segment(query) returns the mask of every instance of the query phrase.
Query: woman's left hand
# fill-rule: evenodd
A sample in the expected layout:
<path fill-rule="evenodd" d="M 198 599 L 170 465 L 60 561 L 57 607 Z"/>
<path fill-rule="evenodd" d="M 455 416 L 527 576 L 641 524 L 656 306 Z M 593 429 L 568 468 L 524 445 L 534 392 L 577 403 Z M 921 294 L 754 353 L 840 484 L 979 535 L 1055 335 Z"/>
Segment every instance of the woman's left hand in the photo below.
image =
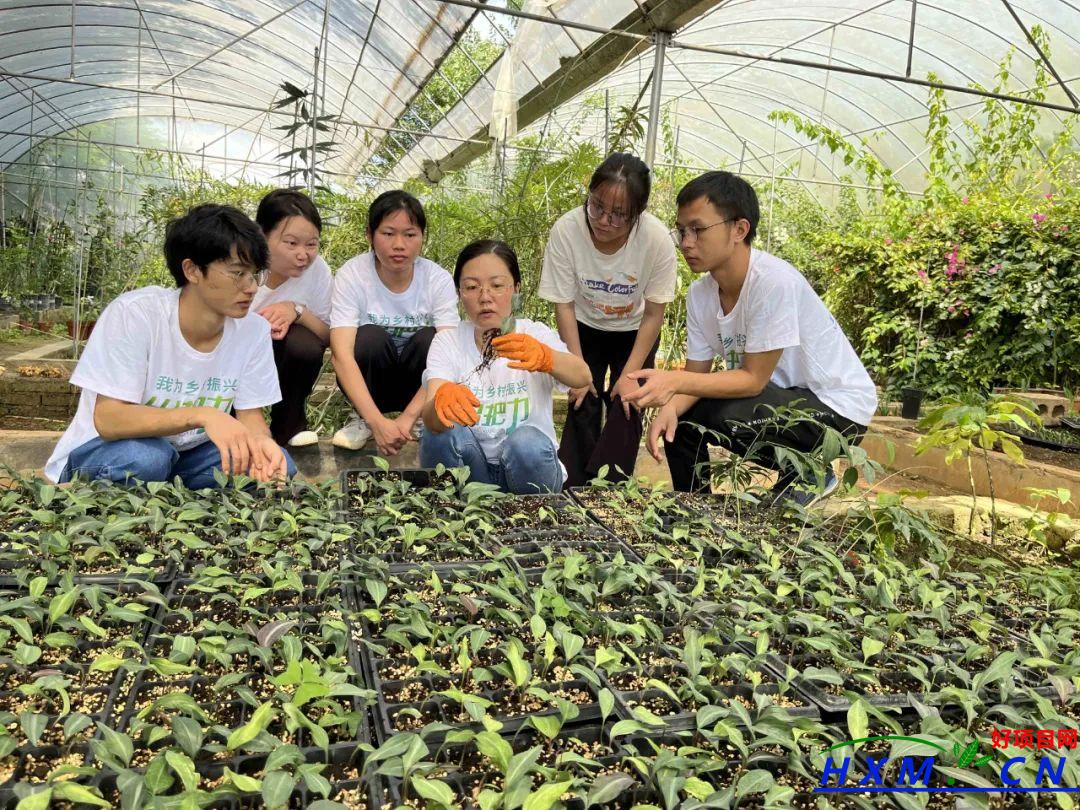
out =
<path fill-rule="evenodd" d="M 622 406 L 625 415 L 628 420 L 631 418 L 631 409 L 627 396 L 638 390 L 639 386 L 635 379 L 628 374 L 623 374 L 615 382 L 611 390 L 610 395 L 613 401 L 617 396 Z"/>
<path fill-rule="evenodd" d="M 496 337 L 491 344 L 499 356 L 515 362 L 508 363 L 508 368 L 537 372 L 550 373 L 554 365 L 553 352 L 551 348 L 529 335 L 521 333 L 513 333 Z"/>
<path fill-rule="evenodd" d="M 290 327 L 296 320 L 295 303 L 290 301 L 281 301 L 262 308 L 258 313 L 270 323 L 272 338 L 276 340 L 282 339 L 287 333 Z"/>

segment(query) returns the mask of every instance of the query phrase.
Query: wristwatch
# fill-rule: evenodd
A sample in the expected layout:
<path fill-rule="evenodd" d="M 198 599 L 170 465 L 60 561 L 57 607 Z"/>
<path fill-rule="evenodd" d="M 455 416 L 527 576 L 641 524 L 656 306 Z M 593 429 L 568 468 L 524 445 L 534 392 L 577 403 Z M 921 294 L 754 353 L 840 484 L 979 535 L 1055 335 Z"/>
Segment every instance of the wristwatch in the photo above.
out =
<path fill-rule="evenodd" d="M 296 315 L 294 319 L 294 323 L 298 321 L 302 316 L 306 308 L 303 304 L 295 303 L 294 307 Z"/>

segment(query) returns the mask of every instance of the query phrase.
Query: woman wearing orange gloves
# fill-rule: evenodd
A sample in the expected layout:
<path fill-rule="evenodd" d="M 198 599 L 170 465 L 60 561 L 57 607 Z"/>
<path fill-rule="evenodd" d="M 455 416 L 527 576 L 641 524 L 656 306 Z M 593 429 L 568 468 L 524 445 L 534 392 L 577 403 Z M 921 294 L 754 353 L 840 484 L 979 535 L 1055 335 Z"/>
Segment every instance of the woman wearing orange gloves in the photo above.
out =
<path fill-rule="evenodd" d="M 591 376 L 586 361 L 569 353 L 555 331 L 540 322 L 511 318 L 513 297 L 521 282 L 517 256 L 507 244 L 496 240 L 481 240 L 466 246 L 457 259 L 454 278 L 466 318 L 456 328 L 437 333 L 430 347 L 425 375 L 426 400 L 422 415 L 426 429 L 420 444 L 420 460 L 424 466 L 470 467 L 470 480 L 495 484 L 505 491 L 521 494 L 560 491 L 567 474 L 558 457 L 552 410 L 552 393 L 557 388 L 588 386 Z"/>

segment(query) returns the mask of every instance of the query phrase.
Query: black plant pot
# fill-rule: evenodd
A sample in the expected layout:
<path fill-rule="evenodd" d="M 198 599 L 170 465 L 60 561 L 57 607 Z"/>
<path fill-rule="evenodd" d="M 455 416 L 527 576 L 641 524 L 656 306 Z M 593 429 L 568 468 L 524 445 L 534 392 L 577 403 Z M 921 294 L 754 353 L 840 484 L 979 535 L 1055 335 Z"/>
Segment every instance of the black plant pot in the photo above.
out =
<path fill-rule="evenodd" d="M 903 418 L 908 419 L 915 420 L 919 418 L 921 406 L 925 394 L 925 390 L 914 388 L 903 388 L 901 391 L 901 397 L 902 409 L 901 414 Z"/>

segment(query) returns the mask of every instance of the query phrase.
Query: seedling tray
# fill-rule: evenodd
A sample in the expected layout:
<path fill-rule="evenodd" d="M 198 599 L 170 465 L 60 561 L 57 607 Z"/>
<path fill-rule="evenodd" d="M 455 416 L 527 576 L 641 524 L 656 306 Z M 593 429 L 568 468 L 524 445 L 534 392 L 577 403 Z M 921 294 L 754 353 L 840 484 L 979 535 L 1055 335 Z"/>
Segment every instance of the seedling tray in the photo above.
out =
<path fill-rule="evenodd" d="M 661 689 L 647 686 L 641 689 L 625 689 L 619 685 L 627 674 L 637 675 L 667 683 L 686 670 L 680 666 L 658 666 L 649 670 L 636 668 L 616 673 L 600 672 L 602 683 L 614 694 L 616 707 L 621 718 L 633 718 L 633 707 L 647 702 L 662 703 L 668 708 L 666 714 L 650 710 L 664 721 L 664 730 L 695 730 L 697 726 L 697 710 L 686 710 L 671 701 L 670 697 Z M 772 697 L 779 695 L 780 687 L 778 682 L 763 683 L 756 687 L 748 682 L 738 682 L 733 685 L 717 687 L 731 702 L 740 701 L 751 712 L 755 710 L 755 694 L 763 694 Z M 782 707 L 791 717 L 808 717 L 819 720 L 821 716 L 819 708 L 792 688 L 791 693 L 804 702 L 804 706 Z M 740 651 L 739 647 L 731 646 L 729 651 Z M 765 668 L 769 675 L 776 675 Z M 725 705 L 718 703 L 706 705 Z"/>

